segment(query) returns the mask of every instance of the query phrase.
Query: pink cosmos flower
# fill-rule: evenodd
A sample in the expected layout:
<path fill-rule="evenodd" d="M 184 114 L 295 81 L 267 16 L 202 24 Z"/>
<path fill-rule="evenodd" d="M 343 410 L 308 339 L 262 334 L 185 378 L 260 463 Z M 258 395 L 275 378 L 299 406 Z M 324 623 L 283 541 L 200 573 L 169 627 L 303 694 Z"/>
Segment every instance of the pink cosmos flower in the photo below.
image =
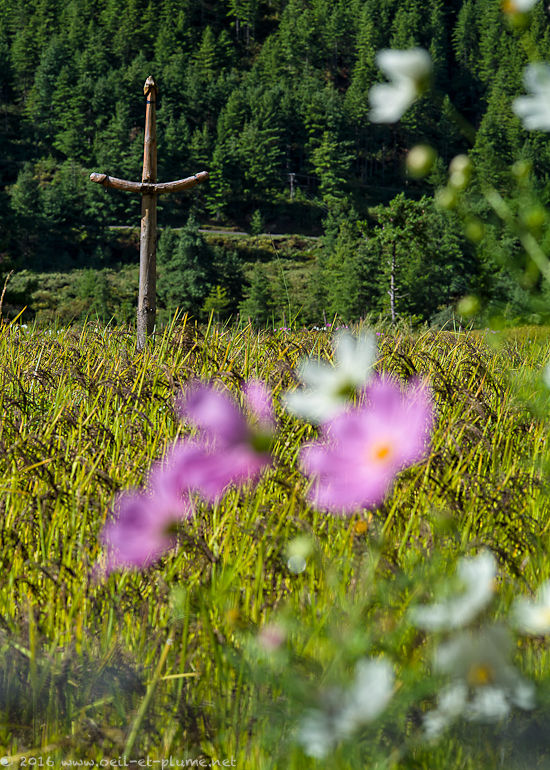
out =
<path fill-rule="evenodd" d="M 179 520 L 190 517 L 193 511 L 190 503 L 182 498 L 159 492 L 151 494 L 132 491 L 120 495 L 115 506 L 116 518 L 108 522 L 102 531 L 101 538 L 107 549 L 107 559 L 106 570 L 107 574 L 121 567 L 130 567 L 147 568 L 175 544 L 174 527 Z"/>
<path fill-rule="evenodd" d="M 198 427 L 200 432 L 198 440 L 193 442 L 185 441 L 175 446 L 169 458 L 171 469 L 166 473 L 171 479 L 172 489 L 180 493 L 185 489 L 193 488 L 200 492 L 206 501 L 212 502 L 221 497 L 230 484 L 244 482 L 257 476 L 271 461 L 270 451 L 274 424 L 271 397 L 265 385 L 259 381 L 250 380 L 244 389 L 247 405 L 253 419 L 249 421 L 243 411 L 232 397 L 207 384 L 197 382 L 180 399 L 177 406 L 181 416 Z"/>
<path fill-rule="evenodd" d="M 338 415 L 331 421 L 325 424 L 322 439 L 303 448 L 300 459 L 304 471 L 317 479 L 311 490 L 311 500 L 317 507 L 337 513 L 349 514 L 359 509 L 372 507 L 381 503 L 397 473 L 405 467 L 414 464 L 425 455 L 433 414 L 431 399 L 427 387 L 416 382 L 403 392 L 398 383 L 387 378 L 377 378 L 365 391 L 367 402 Z"/>
<path fill-rule="evenodd" d="M 161 495 L 177 499 L 190 497 L 194 491 L 208 489 L 212 482 L 212 468 L 204 443 L 192 440 L 176 441 L 167 452 L 161 461 L 154 466 L 150 474 L 148 482 L 151 489 Z"/>

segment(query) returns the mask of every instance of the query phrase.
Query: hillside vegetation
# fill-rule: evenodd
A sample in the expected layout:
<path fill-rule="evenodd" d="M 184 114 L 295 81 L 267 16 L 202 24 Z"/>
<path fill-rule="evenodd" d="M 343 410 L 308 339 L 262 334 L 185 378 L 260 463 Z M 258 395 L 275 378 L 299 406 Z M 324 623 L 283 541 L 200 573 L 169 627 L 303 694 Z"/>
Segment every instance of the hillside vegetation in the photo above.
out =
<path fill-rule="evenodd" d="M 513 392 L 510 380 L 515 371 L 529 394 L 548 353 L 529 329 L 491 346 L 480 336 L 443 333 L 381 335 L 377 369 L 405 380 L 422 375 L 431 383 L 437 408 L 437 423 L 428 458 L 402 473 L 381 508 L 344 519 L 313 510 L 306 499 L 307 485 L 298 468 L 298 447 L 315 432 L 280 410 L 280 392 L 293 384 L 293 368 L 304 355 L 330 356 L 328 332 L 280 333 L 234 332 L 214 325 L 200 329 L 184 321 L 169 327 L 153 348 L 136 355 L 132 336 L 123 329 L 90 325 L 47 334 L 39 330 L 4 327 L 0 336 L 2 497 L 0 595 L 2 610 L 0 681 L 0 752 L 19 761 L 27 755 L 88 761 L 121 756 L 235 758 L 237 768 L 313 767 L 295 743 L 295 726 L 307 695 L 286 703 L 299 675 L 312 683 L 325 681 L 334 649 L 341 649 L 344 662 L 365 644 L 392 656 L 405 690 L 411 685 L 401 667 L 409 657 L 421 677 L 428 664 L 418 635 L 401 630 L 412 591 L 428 591 L 455 562 L 457 553 L 489 546 L 500 562 L 499 608 L 548 576 L 548 506 L 543 424 Z M 259 376 L 274 389 L 280 433 L 275 449 L 276 463 L 256 486 L 233 489 L 213 508 L 200 504 L 196 516 L 179 529 L 178 546 L 148 570 L 102 576 L 100 534 L 118 491 L 142 485 L 150 467 L 175 437 L 189 432 L 176 418 L 173 398 L 196 376 L 212 379 L 238 396 L 243 380 Z M 498 767 L 506 734 L 509 767 L 522 767 L 525 730 L 531 725 L 529 749 L 546 758 L 544 699 L 536 711 L 495 731 L 450 737 L 434 747 L 412 743 L 407 753 L 395 752 L 395 729 L 407 735 L 420 715 L 413 709 L 366 744 L 359 742 L 351 759 L 335 753 L 330 767 L 422 767 L 431 768 Z M 257 632 L 276 616 L 287 618 L 292 656 L 272 679 L 260 667 L 256 686 L 250 669 Z M 548 650 L 535 639 L 518 648 L 526 675 L 544 682 L 548 676 Z M 287 567 L 288 549 L 299 535 L 313 545 L 306 568 L 297 575 Z M 410 585 L 421 565 L 426 584 Z M 390 764 L 376 765 L 376 744 Z M 546 409 L 548 399 L 532 400 L 533 409 Z"/>
<path fill-rule="evenodd" d="M 138 256 L 110 225 L 136 225 L 140 203 L 129 194 L 105 190 L 87 180 L 93 170 L 139 180 L 143 148 L 143 81 L 152 73 L 159 84 L 158 134 L 160 179 L 170 181 L 206 168 L 211 180 L 185 195 L 163 198 L 158 220 L 164 225 L 183 227 L 191 211 L 194 222 L 234 223 L 254 231 L 324 234 L 323 246 L 304 277 L 306 292 L 288 290 L 293 315 L 309 325 L 337 313 L 347 320 L 387 312 L 388 251 L 392 237 L 381 238 L 381 229 L 395 216 L 384 207 L 392 199 L 398 220 L 394 240 L 415 230 L 411 265 L 400 265 L 398 313 L 428 320 L 446 313 L 465 292 L 475 292 L 513 318 L 529 318 L 525 293 L 513 287 L 502 261 L 518 255 L 515 233 L 490 226 L 476 247 L 465 239 L 457 215 L 446 218 L 432 209 L 432 189 L 445 181 L 445 168 L 453 156 L 468 149 L 477 166 L 470 201 L 476 214 L 486 215 L 487 203 L 475 197 L 479 184 L 490 183 L 516 197 L 521 195 L 508 169 L 518 157 L 532 165 L 532 183 L 543 206 L 548 200 L 548 146 L 541 132 L 525 132 L 509 105 L 522 90 L 522 71 L 529 58 L 550 60 L 547 7 L 536 3 L 528 27 L 515 27 L 494 0 L 406 0 L 254 0 L 186 1 L 104 0 L 6 0 L 0 6 L 0 144 L 0 200 L 8 226 L 1 230 L 2 269 L 66 272 L 76 269 L 117 269 Z M 169 315 L 177 306 L 200 317 L 215 305 L 220 317 L 235 317 L 241 304 L 266 283 L 261 271 L 232 258 L 230 246 L 201 260 L 201 249 L 173 243 L 172 268 L 185 275 L 176 297 L 160 298 Z M 417 102 L 395 127 L 369 123 L 368 89 L 382 78 L 374 57 L 383 48 L 405 49 L 416 45 L 428 49 L 434 64 L 434 88 Z M 427 141 L 440 156 L 429 178 L 418 182 L 403 173 L 407 149 Z M 113 313 L 111 302 L 84 303 L 82 311 L 124 319 L 123 298 Z M 263 299 L 274 315 L 281 298 L 277 285 Z M 261 326 L 267 321 L 248 304 L 243 313 Z M 415 287 L 415 278 L 426 273 L 433 288 Z M 17 309 L 34 304 L 27 295 Z"/>

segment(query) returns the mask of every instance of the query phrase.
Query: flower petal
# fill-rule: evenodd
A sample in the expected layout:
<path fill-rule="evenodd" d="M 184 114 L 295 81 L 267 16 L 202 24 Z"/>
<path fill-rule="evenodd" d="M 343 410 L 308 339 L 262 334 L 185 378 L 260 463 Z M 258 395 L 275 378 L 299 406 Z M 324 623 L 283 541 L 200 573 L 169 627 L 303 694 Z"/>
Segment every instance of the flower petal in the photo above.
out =
<path fill-rule="evenodd" d="M 212 386 L 204 383 L 194 383 L 180 398 L 177 403 L 178 411 L 183 418 L 195 424 L 205 435 L 207 439 L 228 444 L 243 440 L 247 433 L 247 423 L 236 401 L 229 395 L 221 392 Z"/>
<path fill-rule="evenodd" d="M 149 566 L 174 545 L 174 537 L 169 530 L 169 524 L 178 518 L 171 513 L 170 506 L 164 499 L 135 492 L 128 492 L 119 497 L 115 507 L 117 517 L 105 525 L 101 535 L 101 540 L 107 547 L 107 559 L 106 570 L 107 574 L 121 567 L 130 567 L 145 568 Z"/>
<path fill-rule="evenodd" d="M 255 379 L 251 379 L 245 384 L 244 391 L 247 404 L 250 410 L 260 423 L 270 426 L 274 425 L 274 416 L 272 399 L 270 391 L 263 381 Z"/>

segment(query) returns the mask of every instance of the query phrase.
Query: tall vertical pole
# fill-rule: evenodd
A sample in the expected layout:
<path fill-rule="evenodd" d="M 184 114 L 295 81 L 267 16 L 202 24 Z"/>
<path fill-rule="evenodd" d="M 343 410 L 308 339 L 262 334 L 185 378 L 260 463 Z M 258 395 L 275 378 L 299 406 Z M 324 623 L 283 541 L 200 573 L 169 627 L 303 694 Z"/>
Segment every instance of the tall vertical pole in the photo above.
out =
<path fill-rule="evenodd" d="M 142 181 L 138 182 L 112 177 L 105 173 L 92 172 L 89 179 L 106 187 L 140 194 L 142 198 L 141 221 L 139 283 L 137 320 L 137 350 L 143 350 L 147 343 L 147 337 L 154 331 L 156 310 L 156 251 L 157 229 L 157 195 L 180 192 L 208 179 L 209 173 L 204 171 L 187 178 L 157 184 L 156 107 L 156 103 L 158 91 L 154 78 L 150 76 L 145 82 L 144 89 L 146 100 L 146 111 Z"/>
<path fill-rule="evenodd" d="M 137 319 L 137 347 L 139 351 L 145 347 L 148 335 L 152 333 L 155 325 L 156 305 L 156 251 L 157 229 L 157 195 L 155 191 L 142 193 L 139 285 Z M 150 76 L 144 83 L 144 94 L 146 98 L 146 112 L 142 182 L 152 184 L 156 183 L 157 167 L 156 121 L 156 106 L 157 88 L 154 78 Z"/>

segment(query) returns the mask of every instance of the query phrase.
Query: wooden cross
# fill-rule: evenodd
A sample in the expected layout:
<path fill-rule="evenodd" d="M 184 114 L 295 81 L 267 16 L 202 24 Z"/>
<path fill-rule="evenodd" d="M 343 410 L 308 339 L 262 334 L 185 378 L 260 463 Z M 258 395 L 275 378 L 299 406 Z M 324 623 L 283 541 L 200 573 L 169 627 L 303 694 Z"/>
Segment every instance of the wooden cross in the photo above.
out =
<path fill-rule="evenodd" d="M 132 192 L 140 193 L 142 197 L 141 216 L 139 287 L 137 317 L 137 347 L 139 351 L 145 348 L 147 337 L 154 330 L 156 311 L 156 253 L 157 231 L 157 196 L 164 193 L 177 192 L 191 187 L 209 178 L 208 172 L 199 172 L 191 177 L 171 182 L 156 183 L 157 165 L 156 122 L 156 101 L 158 90 L 153 77 L 149 76 L 144 85 L 144 94 L 146 98 L 146 110 L 142 182 L 134 182 L 116 178 L 103 173 L 91 173 L 90 180 L 106 187 Z"/>

